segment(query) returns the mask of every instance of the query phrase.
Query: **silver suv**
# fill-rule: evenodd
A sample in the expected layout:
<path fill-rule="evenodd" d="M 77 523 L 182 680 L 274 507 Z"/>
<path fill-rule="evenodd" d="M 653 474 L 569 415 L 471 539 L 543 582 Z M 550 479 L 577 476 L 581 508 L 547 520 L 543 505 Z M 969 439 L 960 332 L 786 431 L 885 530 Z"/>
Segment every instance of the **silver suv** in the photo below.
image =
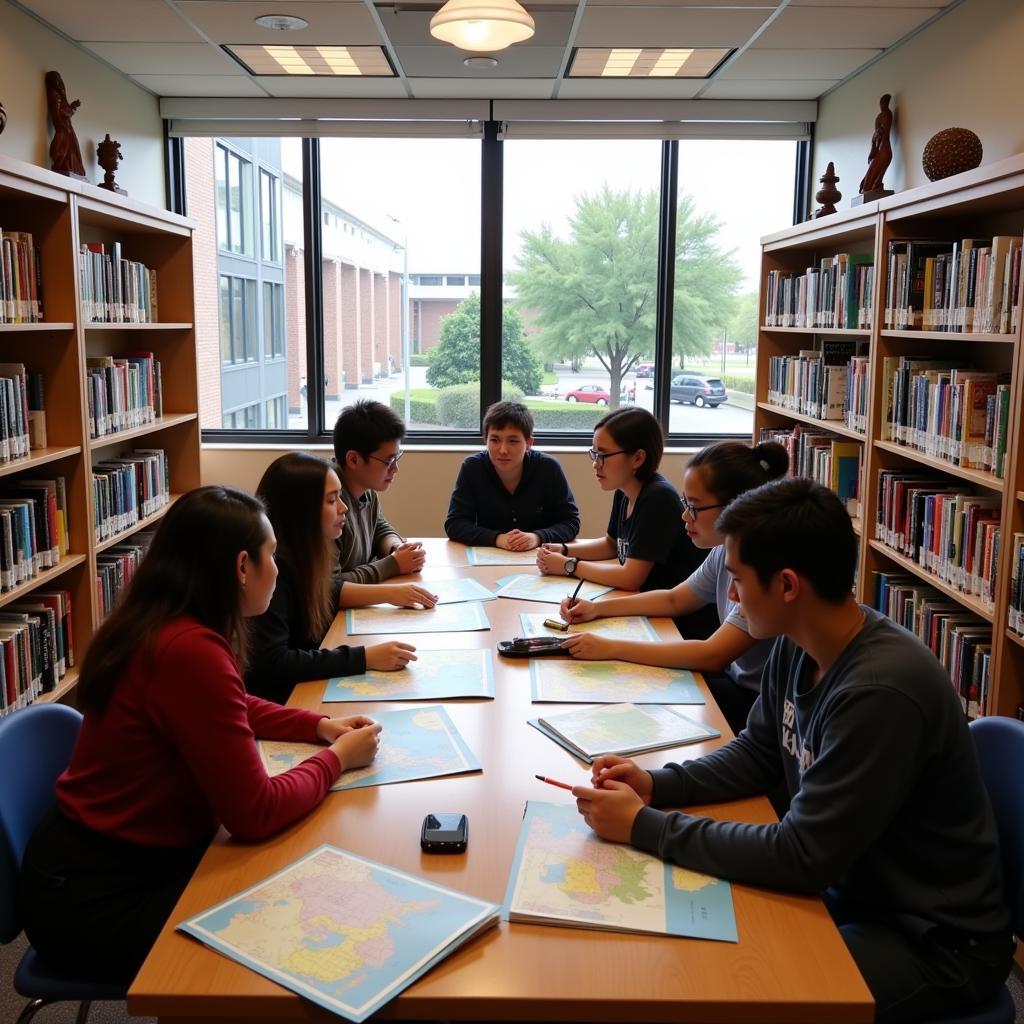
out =
<path fill-rule="evenodd" d="M 691 403 L 698 407 L 716 407 L 727 400 L 727 393 L 725 387 L 720 379 L 684 372 L 673 377 L 671 382 L 670 401 L 684 403 Z"/>

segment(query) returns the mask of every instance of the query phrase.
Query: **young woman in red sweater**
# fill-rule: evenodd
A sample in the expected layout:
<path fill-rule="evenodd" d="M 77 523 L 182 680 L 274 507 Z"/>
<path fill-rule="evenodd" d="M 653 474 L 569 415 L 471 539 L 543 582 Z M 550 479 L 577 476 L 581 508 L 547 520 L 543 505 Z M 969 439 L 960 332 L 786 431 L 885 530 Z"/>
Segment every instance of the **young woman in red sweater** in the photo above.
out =
<path fill-rule="evenodd" d="M 240 670 L 246 659 L 246 617 L 262 614 L 268 607 L 277 576 L 274 532 L 259 500 L 233 488 L 213 486 L 190 491 L 167 512 L 121 603 L 99 629 L 85 657 L 77 690 L 85 720 L 68 768 L 57 782 L 57 803 L 30 840 L 22 865 L 18 894 L 27 936 L 43 960 L 60 970 L 108 979 L 133 978 L 219 825 L 241 840 L 261 840 L 289 825 L 319 805 L 342 770 L 369 764 L 377 750 L 380 726 L 362 716 L 332 719 L 301 709 L 287 709 L 247 695 Z M 284 774 L 268 777 L 256 745 L 257 738 L 324 743 L 318 754 Z"/>

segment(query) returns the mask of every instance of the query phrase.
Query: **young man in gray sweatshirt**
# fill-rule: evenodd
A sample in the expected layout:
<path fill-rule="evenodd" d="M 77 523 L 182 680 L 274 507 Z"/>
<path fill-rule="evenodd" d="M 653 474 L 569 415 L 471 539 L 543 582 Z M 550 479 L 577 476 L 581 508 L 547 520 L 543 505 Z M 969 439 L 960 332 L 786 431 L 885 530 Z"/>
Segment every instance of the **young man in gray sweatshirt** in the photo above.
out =
<path fill-rule="evenodd" d="M 943 666 L 915 636 L 851 596 L 858 543 L 845 507 L 831 491 L 806 479 L 786 479 L 744 493 L 723 511 L 716 526 L 726 537 L 726 567 L 733 577 L 730 597 L 739 602 L 754 637 L 777 637 L 746 727 L 735 740 L 708 756 L 648 772 L 622 757 L 600 757 L 593 765 L 594 786 L 574 789 L 581 815 L 600 836 L 632 845 L 689 868 L 751 885 L 822 894 L 875 999 L 878 1021 L 916 1021 L 974 1006 L 996 993 L 1010 970 L 1013 948 L 994 819 L 961 706 Z M 766 793 L 781 784 L 789 794 L 790 806 L 780 822 L 768 826 L 724 821 L 654 808 L 709 803 Z"/>

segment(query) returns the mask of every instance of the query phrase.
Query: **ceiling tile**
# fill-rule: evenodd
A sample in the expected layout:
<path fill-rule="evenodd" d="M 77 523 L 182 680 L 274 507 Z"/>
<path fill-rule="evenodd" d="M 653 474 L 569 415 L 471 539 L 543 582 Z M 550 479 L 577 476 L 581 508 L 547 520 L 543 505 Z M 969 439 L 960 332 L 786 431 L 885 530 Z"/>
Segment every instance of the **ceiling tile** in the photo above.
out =
<path fill-rule="evenodd" d="M 309 45 L 381 45 L 383 41 L 369 12 L 363 2 L 317 2 L 313 0 L 274 0 L 270 3 L 256 3 L 245 0 L 179 0 L 177 8 L 204 33 L 217 43 Z M 295 31 L 282 31 L 263 29 L 255 23 L 255 18 L 269 13 L 298 16 L 310 23 L 308 28 Z"/>
<path fill-rule="evenodd" d="M 404 74 L 409 77 L 422 77 L 470 78 L 480 80 L 518 78 L 555 78 L 558 74 L 565 51 L 562 47 L 515 46 L 495 54 L 498 64 L 494 69 L 468 69 L 463 62 L 468 55 L 450 46 L 402 46 L 395 49 Z"/>
<path fill-rule="evenodd" d="M 617 79 L 613 80 L 599 79 L 567 79 L 562 81 L 558 95 L 559 99 L 667 99 L 692 98 L 707 82 L 702 79 Z"/>
<path fill-rule="evenodd" d="M 25 7 L 73 39 L 80 41 L 141 41 L 198 42 L 200 37 L 162 0 L 62 0 L 26 0 Z"/>
<path fill-rule="evenodd" d="M 836 84 L 838 80 L 739 80 L 717 81 L 710 83 L 701 94 L 701 99 L 815 99 Z"/>
<path fill-rule="evenodd" d="M 437 78 L 411 78 L 408 83 L 416 99 L 471 98 L 486 99 L 551 99 L 555 82 L 551 79 L 494 79 L 488 82 Z"/>
<path fill-rule="evenodd" d="M 274 97 L 357 97 L 405 98 L 407 94 L 400 79 L 342 77 L 275 76 L 256 76 L 253 80 Z"/>
<path fill-rule="evenodd" d="M 676 9 L 689 7 L 754 8 L 764 8 L 772 11 L 777 5 L 778 0 L 729 0 L 644 0 L 640 3 L 633 3 L 629 0 L 587 0 L 587 8 L 608 7 L 615 7 L 626 8 L 633 10 L 639 7 L 650 8 L 665 8 Z"/>
<path fill-rule="evenodd" d="M 789 7 L 782 11 L 757 40 L 757 48 L 805 48 L 833 46 L 838 41 L 851 48 L 887 48 L 937 13 L 937 8 L 912 8 L 890 9 L 855 7 Z"/>
<path fill-rule="evenodd" d="M 205 43 L 90 42 L 85 45 L 93 52 L 122 71 L 129 74 L 174 75 L 178 74 L 193 75 L 245 75 L 244 70 L 226 54 L 218 48 Z"/>
<path fill-rule="evenodd" d="M 846 7 L 876 8 L 880 7 L 891 8 L 943 8 L 953 4 L 957 0 L 790 0 L 790 7 L 827 7 L 832 9 Z"/>
<path fill-rule="evenodd" d="M 397 11 L 393 8 L 382 7 L 377 10 L 384 30 L 394 46 L 409 45 L 451 45 L 435 40 L 430 34 L 429 27 L 432 11 L 406 10 Z M 529 41 L 530 46 L 563 46 L 567 44 L 573 21 L 573 12 L 566 10 L 547 11 L 532 9 L 531 13 L 535 22 L 535 34 Z"/>
<path fill-rule="evenodd" d="M 716 46 L 735 47 L 745 44 L 773 11 L 769 9 L 704 9 L 633 7 L 586 8 L 574 42 L 575 46 L 662 47 L 712 47 Z"/>
<path fill-rule="evenodd" d="M 716 76 L 716 80 L 743 79 L 773 79 L 777 80 L 822 79 L 839 79 L 844 78 L 880 53 L 879 49 L 764 49 L 755 47 L 741 54 Z"/>
<path fill-rule="evenodd" d="M 157 95 L 164 97 L 189 96 L 244 97 L 263 97 L 267 94 L 255 85 L 247 76 L 169 75 L 156 75 L 138 74 L 132 76 L 133 80 Z"/>

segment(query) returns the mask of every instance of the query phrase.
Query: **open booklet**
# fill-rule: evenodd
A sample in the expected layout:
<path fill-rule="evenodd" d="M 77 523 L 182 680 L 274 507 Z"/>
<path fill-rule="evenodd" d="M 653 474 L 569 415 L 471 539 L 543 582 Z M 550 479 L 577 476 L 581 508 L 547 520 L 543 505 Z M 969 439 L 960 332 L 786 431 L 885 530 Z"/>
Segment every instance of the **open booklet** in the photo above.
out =
<path fill-rule="evenodd" d="M 530 724 L 587 763 L 604 754 L 628 755 L 706 740 L 720 736 L 719 731 L 691 719 L 670 707 L 653 704 L 622 703 L 576 709 L 531 720 Z"/>

